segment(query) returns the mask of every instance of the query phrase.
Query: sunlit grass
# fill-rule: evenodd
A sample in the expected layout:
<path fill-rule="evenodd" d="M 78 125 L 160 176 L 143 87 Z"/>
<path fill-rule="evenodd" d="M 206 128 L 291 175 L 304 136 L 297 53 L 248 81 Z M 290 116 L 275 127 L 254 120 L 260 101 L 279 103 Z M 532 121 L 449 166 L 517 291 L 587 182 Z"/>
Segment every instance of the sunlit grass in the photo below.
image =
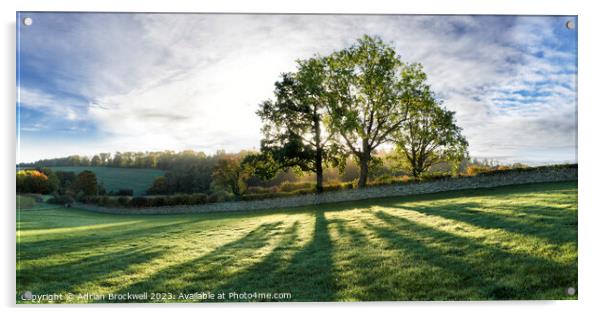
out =
<path fill-rule="evenodd" d="M 18 224 L 17 298 L 25 291 L 36 293 L 91 293 L 95 294 L 157 292 L 185 293 L 204 292 L 290 292 L 295 301 L 354 300 L 451 300 L 516 299 L 576 299 L 564 293 L 568 287 L 577 287 L 577 182 L 563 182 L 454 192 L 413 197 L 384 199 L 288 210 L 243 213 L 137 216 L 116 216 L 69 209 L 22 212 Z"/>

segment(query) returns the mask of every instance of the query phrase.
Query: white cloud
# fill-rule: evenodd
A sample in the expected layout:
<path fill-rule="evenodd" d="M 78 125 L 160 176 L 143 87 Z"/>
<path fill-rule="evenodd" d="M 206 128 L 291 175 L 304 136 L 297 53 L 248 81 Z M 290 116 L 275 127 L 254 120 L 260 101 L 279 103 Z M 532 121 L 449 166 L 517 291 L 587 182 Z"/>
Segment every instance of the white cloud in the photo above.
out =
<path fill-rule="evenodd" d="M 523 17 L 514 21 L 492 17 L 366 16 L 311 16 L 160 14 L 117 15 L 105 14 L 78 20 L 63 37 L 58 36 L 39 53 L 53 56 L 54 67 L 67 73 L 54 76 L 56 84 L 89 98 L 90 105 L 86 112 L 72 106 L 65 109 L 65 118 L 75 120 L 90 119 L 106 137 L 97 147 L 116 150 L 194 149 L 212 152 L 220 148 L 235 150 L 258 147 L 260 122 L 254 112 L 261 101 L 270 97 L 279 74 L 293 69 L 295 59 L 308 57 L 315 53 L 325 54 L 348 45 L 363 34 L 375 34 L 394 44 L 404 60 L 423 63 L 434 89 L 451 109 L 456 111 L 458 119 L 468 138 L 471 152 L 478 156 L 512 157 L 519 160 L 548 151 L 557 154 L 560 148 L 575 148 L 575 67 L 570 63 L 574 55 L 543 45 L 548 40 L 553 39 L 557 21 L 550 18 Z M 29 104 L 51 110 L 57 109 L 57 99 L 25 88 L 23 98 L 36 101 Z M 567 65 L 529 55 L 541 51 L 548 57 L 567 61 Z M 537 96 L 512 93 L 518 90 L 538 92 Z M 574 160 L 573 153 L 565 151 L 561 159 Z M 36 47 L 42 44 L 32 39 L 30 46 Z M 71 56 L 66 62 L 61 56 Z"/>

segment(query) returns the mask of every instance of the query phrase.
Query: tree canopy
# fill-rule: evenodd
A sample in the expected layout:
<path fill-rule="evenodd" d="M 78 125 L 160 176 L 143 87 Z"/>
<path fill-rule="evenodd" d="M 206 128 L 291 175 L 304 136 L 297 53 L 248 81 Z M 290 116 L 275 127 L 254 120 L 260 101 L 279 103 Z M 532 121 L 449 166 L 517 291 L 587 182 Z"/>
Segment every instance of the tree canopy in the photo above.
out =
<path fill-rule="evenodd" d="M 324 165 L 330 157 L 329 152 L 329 143 L 332 133 L 325 133 L 323 125 L 323 116 L 325 112 L 326 98 L 324 87 L 325 73 L 323 60 L 317 57 L 306 60 L 300 60 L 297 64 L 297 71 L 283 74 L 280 80 L 275 83 L 275 100 L 268 100 L 262 103 L 257 113 L 263 122 L 262 132 L 264 136 L 261 142 L 261 150 L 263 154 L 268 156 L 281 168 L 296 167 L 302 170 L 316 173 L 316 188 L 319 193 L 323 188 L 323 173 Z"/>
<path fill-rule="evenodd" d="M 377 37 L 364 36 L 355 44 L 348 48 L 338 51 L 327 57 L 327 76 L 326 85 L 328 100 L 327 106 L 328 114 L 326 121 L 329 130 L 337 135 L 340 142 L 347 153 L 355 156 L 360 166 L 359 187 L 365 186 L 368 178 L 368 167 L 373 158 L 372 153 L 377 147 L 390 140 L 389 136 L 400 128 L 407 119 L 410 106 L 429 94 L 425 74 L 420 65 L 403 63 L 393 48 Z"/>
<path fill-rule="evenodd" d="M 407 121 L 402 128 L 395 132 L 393 138 L 395 145 L 395 156 L 401 168 L 410 171 L 414 177 L 418 177 L 436 163 L 443 162 L 449 163 L 456 169 L 459 163 L 468 157 L 467 148 L 468 144 L 461 132 L 461 128 L 456 125 L 453 112 L 442 107 L 432 98 L 427 98 L 421 103 L 413 104 L 410 108 Z"/>

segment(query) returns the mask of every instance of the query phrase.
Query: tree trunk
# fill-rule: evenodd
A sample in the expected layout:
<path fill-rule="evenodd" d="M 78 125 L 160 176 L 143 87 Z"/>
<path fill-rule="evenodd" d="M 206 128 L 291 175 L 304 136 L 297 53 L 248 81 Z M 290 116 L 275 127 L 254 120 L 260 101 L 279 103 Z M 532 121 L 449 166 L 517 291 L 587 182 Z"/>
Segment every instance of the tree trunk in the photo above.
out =
<path fill-rule="evenodd" d="M 368 139 L 363 139 L 362 144 L 363 150 L 359 158 L 360 168 L 360 176 L 358 186 L 361 188 L 365 187 L 367 183 L 368 177 L 368 169 L 370 158 L 370 150 L 368 144 Z"/>
<path fill-rule="evenodd" d="M 322 155 L 322 148 L 318 147 L 316 151 L 316 190 L 318 194 L 323 192 L 323 176 Z"/>
<path fill-rule="evenodd" d="M 367 183 L 368 175 L 368 160 L 366 159 L 361 159 L 360 162 L 360 176 L 358 186 L 361 188 L 365 187 Z"/>
<path fill-rule="evenodd" d="M 323 150 L 321 142 L 321 129 L 320 125 L 321 119 L 317 112 L 317 108 L 318 107 L 314 106 L 313 115 L 313 122 L 314 126 L 313 126 L 315 134 L 316 154 L 315 168 L 316 170 L 316 190 L 318 194 L 323 192 Z"/>

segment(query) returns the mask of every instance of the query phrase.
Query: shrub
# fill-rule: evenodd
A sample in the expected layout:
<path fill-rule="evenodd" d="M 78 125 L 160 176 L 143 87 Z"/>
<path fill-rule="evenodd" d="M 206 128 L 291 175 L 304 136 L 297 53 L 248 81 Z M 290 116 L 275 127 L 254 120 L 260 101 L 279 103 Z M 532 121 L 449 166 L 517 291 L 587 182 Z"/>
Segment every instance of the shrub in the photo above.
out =
<path fill-rule="evenodd" d="M 86 197 L 88 202 L 87 203 L 91 204 L 95 204 L 100 205 L 102 201 L 101 201 L 102 196 L 88 196 Z"/>
<path fill-rule="evenodd" d="M 107 196 L 99 196 L 97 199 L 96 203 L 100 206 L 110 206 L 111 204 L 111 199 Z"/>
<path fill-rule="evenodd" d="M 166 206 L 167 204 L 166 198 L 161 196 L 157 197 L 154 197 L 149 199 L 149 206 L 154 207 Z"/>
<path fill-rule="evenodd" d="M 191 194 L 189 202 L 194 205 L 201 204 L 206 204 L 208 200 L 208 198 L 207 194 L 201 193 Z"/>
<path fill-rule="evenodd" d="M 345 190 L 354 188 L 354 182 L 341 182 L 337 183 L 330 183 L 324 186 L 323 188 L 323 192 L 337 191 L 341 190 Z"/>
<path fill-rule="evenodd" d="M 467 168 L 466 173 L 470 176 L 472 176 L 489 171 L 490 171 L 490 168 L 485 166 L 475 165 L 469 165 Z"/>
<path fill-rule="evenodd" d="M 133 196 L 133 189 L 126 188 L 122 188 L 118 190 L 114 195 L 121 196 Z"/>
<path fill-rule="evenodd" d="M 279 192 L 273 193 L 269 192 L 271 193 L 264 193 L 248 195 L 244 195 L 241 199 L 245 201 L 259 200 L 268 199 L 285 196 L 289 196 L 293 194 L 290 192 Z"/>
<path fill-rule="evenodd" d="M 62 194 L 64 194 L 71 186 L 75 181 L 76 180 L 76 176 L 75 172 L 57 170 L 55 173 L 59 181 L 59 189 L 58 191 Z"/>
<path fill-rule="evenodd" d="M 98 195 L 106 195 L 107 193 L 106 189 L 103 183 L 102 182 L 98 184 Z"/>
<path fill-rule="evenodd" d="M 208 203 L 215 203 L 220 201 L 220 196 L 217 194 L 212 194 L 208 196 Z"/>
<path fill-rule="evenodd" d="M 244 194 L 263 194 L 272 192 L 272 189 L 274 188 L 279 189 L 276 187 L 266 188 L 265 187 L 255 186 L 250 186 L 249 188 L 248 186 L 246 193 Z"/>
<path fill-rule="evenodd" d="M 315 189 L 311 188 L 313 189 L 300 189 L 295 191 L 287 192 L 279 192 L 271 193 L 273 192 L 266 193 L 252 194 L 248 194 L 241 197 L 241 199 L 245 201 L 256 200 L 269 199 L 274 198 L 294 196 L 315 193 Z"/>
<path fill-rule="evenodd" d="M 187 195 L 180 194 L 176 195 L 166 196 L 166 204 L 169 205 L 186 205 L 191 204 L 190 201 L 190 195 Z"/>
<path fill-rule="evenodd" d="M 56 195 L 49 199 L 47 202 L 51 204 L 65 205 L 69 207 L 70 207 L 75 201 L 73 197 L 69 195 Z"/>
<path fill-rule="evenodd" d="M 52 186 L 47 175 L 37 170 L 19 170 L 16 175 L 16 188 L 18 193 L 37 193 L 46 194 L 52 192 Z"/>
<path fill-rule="evenodd" d="M 315 187 L 315 184 L 310 182 L 295 182 L 285 181 L 281 183 L 279 187 L 280 191 L 285 192 L 289 192 L 296 191 L 302 189 L 311 189 Z"/>
<path fill-rule="evenodd" d="M 117 199 L 117 204 L 121 206 L 129 206 L 130 202 L 130 198 L 125 196 L 122 196 Z"/>
<path fill-rule="evenodd" d="M 341 184 L 328 184 L 323 187 L 323 192 L 337 191 L 343 189 L 343 185 Z"/>
<path fill-rule="evenodd" d="M 149 205 L 149 199 L 145 197 L 137 196 L 139 197 L 135 197 L 130 200 L 129 205 L 133 207 L 148 207 Z"/>
<path fill-rule="evenodd" d="M 169 191 L 169 186 L 167 178 L 164 176 L 160 176 L 156 178 L 155 179 L 152 185 L 147 191 L 148 194 L 167 194 Z"/>
<path fill-rule="evenodd" d="M 93 196 L 98 194 L 98 184 L 96 176 L 93 172 L 88 170 L 85 170 L 78 174 L 76 179 L 73 185 L 75 192 L 82 193 L 87 196 Z"/>
<path fill-rule="evenodd" d="M 453 176 L 449 173 L 430 173 L 426 174 L 423 174 L 420 179 L 422 181 L 433 181 L 451 178 Z"/>

